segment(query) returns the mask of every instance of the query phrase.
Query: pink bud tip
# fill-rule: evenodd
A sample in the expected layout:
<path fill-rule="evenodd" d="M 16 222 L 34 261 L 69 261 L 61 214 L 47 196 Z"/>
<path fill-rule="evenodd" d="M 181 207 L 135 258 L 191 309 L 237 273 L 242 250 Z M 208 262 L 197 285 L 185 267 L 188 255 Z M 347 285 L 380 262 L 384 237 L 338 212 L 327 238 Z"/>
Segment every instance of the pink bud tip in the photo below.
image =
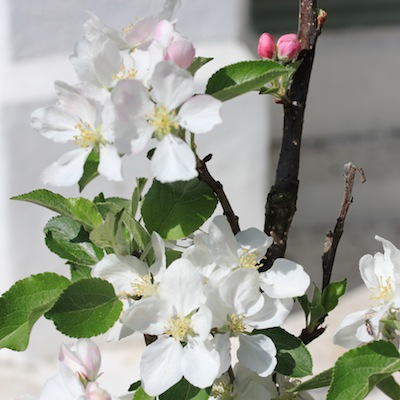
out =
<path fill-rule="evenodd" d="M 299 53 L 301 49 L 301 45 L 298 39 L 296 34 L 285 34 L 279 38 L 277 44 L 278 54 L 278 58 L 280 61 L 287 62 L 292 60 L 296 58 Z"/>
<path fill-rule="evenodd" d="M 273 59 L 275 55 L 275 41 L 272 35 L 268 33 L 264 33 L 260 36 L 258 44 L 258 53 L 260 58 L 265 59 Z"/>

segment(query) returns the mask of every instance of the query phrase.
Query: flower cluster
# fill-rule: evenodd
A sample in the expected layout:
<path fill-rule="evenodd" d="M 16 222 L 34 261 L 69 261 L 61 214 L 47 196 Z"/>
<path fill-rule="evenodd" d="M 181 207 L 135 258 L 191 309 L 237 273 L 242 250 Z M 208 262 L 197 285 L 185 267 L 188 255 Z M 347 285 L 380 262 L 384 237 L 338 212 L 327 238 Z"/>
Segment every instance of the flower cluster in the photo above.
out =
<path fill-rule="evenodd" d="M 196 387 L 204 388 L 210 386 L 230 368 L 232 362 L 231 353 L 231 340 L 236 337 L 239 343 L 237 354 L 240 366 L 253 372 L 256 376 L 267 377 L 274 371 L 277 362 L 275 345 L 268 336 L 253 331 L 279 326 L 289 316 L 293 303 L 293 298 L 304 294 L 311 280 L 300 265 L 285 259 L 277 259 L 270 270 L 260 273 L 258 269 L 266 251 L 272 243 L 272 239 L 258 229 L 250 228 L 234 236 L 225 216 L 217 216 L 211 221 L 208 234 L 199 233 L 194 236 L 192 245 L 183 251 L 182 257 L 172 262 L 167 269 L 164 243 L 157 233 L 153 232 L 152 241 L 155 257 L 154 263 L 150 266 L 133 256 L 106 255 L 92 270 L 92 275 L 112 282 L 116 292 L 126 303 L 119 325 L 114 328 L 113 337 L 120 338 L 134 332 L 157 336 L 157 340 L 146 347 L 142 356 L 140 372 L 143 389 L 151 396 L 159 395 L 184 378 Z"/>
<path fill-rule="evenodd" d="M 146 18 L 119 31 L 107 26 L 92 14 L 85 25 L 85 36 L 76 45 L 70 60 L 80 80 L 75 86 L 56 81 L 55 87 L 58 98 L 56 105 L 37 109 L 32 115 L 32 127 L 45 137 L 60 143 L 73 142 L 76 148 L 67 152 L 57 161 L 46 168 L 42 175 L 42 182 L 57 186 L 70 186 L 80 181 L 89 162 L 97 165 L 97 173 L 111 180 L 122 181 L 121 155 L 135 154 L 145 148 L 152 138 L 159 142 L 151 161 L 151 168 L 155 177 L 162 182 L 189 180 L 197 176 L 196 159 L 193 149 L 186 142 L 186 133 L 199 134 L 210 132 L 216 124 L 221 123 L 220 112 L 221 102 L 208 95 L 194 95 L 194 76 L 186 69 L 194 62 L 195 50 L 191 42 L 176 31 L 173 15 L 180 2 L 176 0 L 167 0 L 162 11 L 158 15 Z"/>
<path fill-rule="evenodd" d="M 383 244 L 384 254 L 379 252 L 374 255 L 365 255 L 360 259 L 359 268 L 361 276 L 366 286 L 371 292 L 370 300 L 374 302 L 369 308 L 349 314 L 342 322 L 339 328 L 334 335 L 334 342 L 346 348 L 350 348 L 379 339 L 389 340 L 399 347 L 400 339 L 400 250 L 395 247 L 391 242 L 378 236 L 374 237 Z"/>

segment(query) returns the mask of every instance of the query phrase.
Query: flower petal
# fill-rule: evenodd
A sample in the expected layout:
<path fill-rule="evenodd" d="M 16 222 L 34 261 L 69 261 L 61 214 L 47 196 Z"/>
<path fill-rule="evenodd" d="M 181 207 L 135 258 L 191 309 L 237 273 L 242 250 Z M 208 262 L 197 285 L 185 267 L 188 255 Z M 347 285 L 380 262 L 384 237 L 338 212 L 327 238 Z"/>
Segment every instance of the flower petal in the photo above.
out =
<path fill-rule="evenodd" d="M 178 120 L 180 125 L 185 128 L 194 133 L 199 134 L 208 132 L 212 130 L 214 126 L 222 122 L 220 114 L 220 109 L 222 105 L 222 102 L 209 95 L 197 95 L 186 101 L 182 106 L 178 114 Z"/>
<path fill-rule="evenodd" d="M 98 172 L 109 180 L 118 181 L 123 181 L 122 174 L 122 161 L 115 146 L 113 145 L 107 144 L 100 146 L 100 160 L 98 168 Z"/>
<path fill-rule="evenodd" d="M 196 169 L 196 159 L 190 147 L 182 140 L 171 135 L 167 135 L 158 145 L 153 155 L 151 162 L 151 169 L 156 179 L 163 183 L 169 182 L 190 180 L 197 177 L 198 173 Z"/>

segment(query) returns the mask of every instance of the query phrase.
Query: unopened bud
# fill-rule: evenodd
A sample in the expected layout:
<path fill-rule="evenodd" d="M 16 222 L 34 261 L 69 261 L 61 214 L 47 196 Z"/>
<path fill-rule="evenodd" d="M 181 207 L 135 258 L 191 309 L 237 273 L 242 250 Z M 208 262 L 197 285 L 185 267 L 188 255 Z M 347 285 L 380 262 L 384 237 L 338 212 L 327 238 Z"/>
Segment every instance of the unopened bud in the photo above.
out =
<path fill-rule="evenodd" d="M 97 382 L 89 382 L 87 386 L 86 387 L 86 399 L 89 400 L 112 400 L 112 398 L 108 392 L 102 389 L 98 386 Z"/>
<path fill-rule="evenodd" d="M 278 54 L 278 58 L 280 61 L 287 62 L 291 61 L 296 58 L 299 53 L 301 49 L 301 45 L 296 34 L 285 34 L 279 38 L 277 44 Z"/>
<path fill-rule="evenodd" d="M 272 35 L 268 33 L 264 33 L 260 36 L 258 44 L 258 53 L 260 58 L 265 59 L 273 59 L 275 55 L 276 46 L 275 45 L 275 41 Z"/>

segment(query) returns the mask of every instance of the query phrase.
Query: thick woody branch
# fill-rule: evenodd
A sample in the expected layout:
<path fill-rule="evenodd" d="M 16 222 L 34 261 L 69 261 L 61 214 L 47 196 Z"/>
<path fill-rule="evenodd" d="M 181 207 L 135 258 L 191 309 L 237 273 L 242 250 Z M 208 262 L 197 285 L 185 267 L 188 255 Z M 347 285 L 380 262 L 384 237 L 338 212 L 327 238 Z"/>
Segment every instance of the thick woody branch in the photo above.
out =
<path fill-rule="evenodd" d="M 285 253 L 288 234 L 296 209 L 297 198 L 299 181 L 298 181 L 300 158 L 300 151 L 303 128 L 304 115 L 310 79 L 314 58 L 316 42 L 322 27 L 322 21 L 318 17 L 318 0 L 300 0 L 299 31 L 298 35 L 302 48 L 298 58 L 302 63 L 294 75 L 293 80 L 283 105 L 284 109 L 284 123 L 280 154 L 276 172 L 275 181 L 268 196 L 266 206 L 264 231 L 274 239 L 274 243 L 269 249 L 260 271 L 268 270 L 276 258 L 283 257 Z"/>

